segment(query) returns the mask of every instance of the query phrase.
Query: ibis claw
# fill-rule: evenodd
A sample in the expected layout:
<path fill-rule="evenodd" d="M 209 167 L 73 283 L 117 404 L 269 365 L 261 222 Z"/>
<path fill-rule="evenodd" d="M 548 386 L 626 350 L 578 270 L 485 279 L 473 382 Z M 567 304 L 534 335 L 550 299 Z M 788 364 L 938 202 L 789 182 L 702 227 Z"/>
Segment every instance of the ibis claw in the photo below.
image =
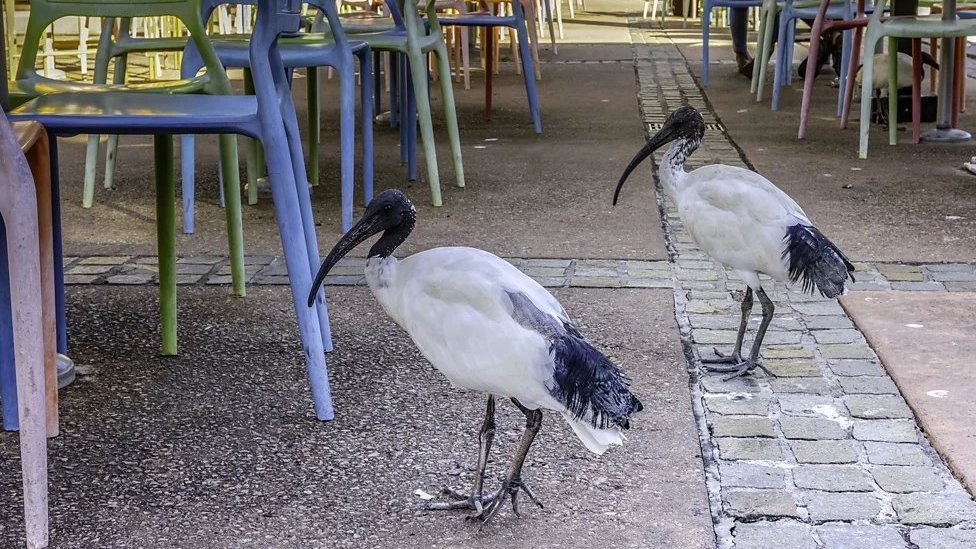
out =
<path fill-rule="evenodd" d="M 704 358 L 700 360 L 704 364 L 731 364 L 738 365 L 743 361 L 738 350 L 730 354 L 724 353 L 713 347 L 713 352 L 717 358 Z"/>
<path fill-rule="evenodd" d="M 507 479 L 499 490 L 492 494 L 498 496 L 485 507 L 483 511 L 474 514 L 469 518 L 476 518 L 480 519 L 482 528 L 497 515 L 507 498 L 504 496 L 509 496 L 514 513 L 517 517 L 522 518 L 519 509 L 518 496 L 520 492 L 524 492 L 528 498 L 540 508 L 544 507 L 542 503 L 537 499 L 532 491 L 524 481 L 520 478 L 515 478 Z"/>
<path fill-rule="evenodd" d="M 717 362 L 710 362 L 702 361 L 706 369 L 713 372 L 722 373 L 730 373 L 731 375 L 724 377 L 722 381 L 727 381 L 744 375 L 755 368 L 759 368 L 769 377 L 775 377 L 762 363 L 760 359 L 746 359 L 735 363 L 731 363 L 727 366 L 708 366 L 707 364 L 714 364 Z"/>
<path fill-rule="evenodd" d="M 432 511 L 447 510 L 460 510 L 465 509 L 472 510 L 475 512 L 467 518 L 478 518 L 484 510 L 486 506 L 498 499 L 501 489 L 486 496 L 479 494 L 465 494 L 445 486 L 440 493 L 453 501 L 439 502 L 430 502 L 425 505 L 426 510 Z"/>

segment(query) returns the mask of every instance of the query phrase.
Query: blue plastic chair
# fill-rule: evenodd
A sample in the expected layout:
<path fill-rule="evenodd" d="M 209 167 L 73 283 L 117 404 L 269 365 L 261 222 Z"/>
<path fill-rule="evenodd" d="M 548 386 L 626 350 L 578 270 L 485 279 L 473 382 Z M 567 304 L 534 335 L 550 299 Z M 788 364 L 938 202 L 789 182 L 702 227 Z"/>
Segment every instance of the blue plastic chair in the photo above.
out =
<path fill-rule="evenodd" d="M 9 113 L 10 120 L 38 120 L 50 133 L 62 136 L 92 133 L 111 133 L 154 136 L 158 219 L 169 220 L 158 227 L 160 302 L 164 331 L 173 337 L 171 350 L 175 352 L 176 297 L 173 134 L 239 134 L 260 140 L 265 151 L 275 212 L 281 237 L 317 418 L 330 421 L 334 416 L 324 352 L 332 347 L 324 292 L 319 292 L 314 309 L 305 307 L 305 297 L 311 285 L 312 275 L 319 265 L 319 256 L 297 121 L 284 66 L 276 43 L 279 32 L 296 32 L 302 21 L 297 0 L 259 0 L 257 21 L 249 49 L 256 96 L 133 94 L 107 91 L 103 93 L 56 93 L 37 98 Z M 152 0 L 87 0 L 86 5 L 97 4 L 102 16 L 122 16 L 117 6 L 143 2 L 147 15 L 170 15 L 173 2 L 165 3 Z M 216 54 L 201 31 L 198 0 L 184 0 L 195 3 L 194 21 L 184 21 L 200 53 L 210 64 L 216 61 Z"/>
<path fill-rule="evenodd" d="M 519 0 L 512 0 L 512 15 L 503 16 L 493 15 L 488 12 L 472 12 L 455 15 L 438 17 L 441 25 L 450 26 L 483 27 L 503 27 L 512 28 L 516 31 L 519 49 L 519 54 L 531 117 L 536 134 L 542 134 L 542 126 L 531 49 L 529 41 L 524 10 Z M 488 95 L 486 99 L 486 114 L 490 119 L 490 98 L 491 88 L 489 84 L 486 90 Z M 487 50 L 492 51 L 491 41 L 492 33 L 487 33 L 488 39 Z M 490 80 L 492 70 L 489 66 L 486 78 Z"/>
<path fill-rule="evenodd" d="M 354 55 L 359 59 L 361 74 L 362 167 L 363 171 L 364 203 L 368 203 L 373 197 L 373 176 L 372 101 L 370 85 L 372 72 L 370 49 L 364 41 L 348 40 L 342 28 L 334 2 L 319 0 L 307 2 L 321 11 L 329 24 L 330 34 L 308 33 L 282 39 L 278 46 L 286 69 L 305 67 L 307 71 L 309 136 L 308 175 L 313 186 L 318 185 L 320 117 L 317 67 L 330 66 L 339 74 L 340 92 L 341 218 L 344 231 L 351 228 L 354 193 L 355 118 L 356 112 Z M 194 185 L 194 171 L 193 136 L 184 136 L 181 143 L 184 226 L 184 232 L 193 233 Z M 248 49 L 246 37 L 225 37 L 210 39 L 223 67 L 249 69 Z M 261 156 L 255 146 L 246 156 L 248 177 L 248 203 L 257 203 L 257 177 L 263 170 Z M 204 64 L 192 43 L 188 41 L 181 68 L 181 75 L 193 76 Z M 217 6 L 224 3 L 251 4 L 256 0 L 204 0 L 201 19 L 206 21 Z"/>
<path fill-rule="evenodd" d="M 702 80 L 703 86 L 707 87 L 709 83 L 709 44 L 710 28 L 712 17 L 712 9 L 720 7 L 731 8 L 741 8 L 760 7 L 762 4 L 762 0 L 704 0 L 703 4 L 702 19 L 702 33 L 703 37 L 702 58 L 703 65 L 702 74 Z"/>
<path fill-rule="evenodd" d="M 774 75 L 771 109 L 778 110 L 782 87 L 792 85 L 793 73 L 793 47 L 795 40 L 796 20 L 801 19 L 815 19 L 819 10 L 819 2 L 804 2 L 798 6 L 794 4 L 794 0 L 787 0 L 779 14 L 779 24 L 777 42 L 777 61 Z M 848 20 L 854 17 L 854 2 L 850 0 L 840 0 L 830 4 L 825 14 L 825 19 Z M 843 36 L 841 75 L 846 75 L 851 52 L 852 35 L 848 30 Z M 838 91 L 838 116 L 840 111 L 844 87 L 843 82 Z"/>

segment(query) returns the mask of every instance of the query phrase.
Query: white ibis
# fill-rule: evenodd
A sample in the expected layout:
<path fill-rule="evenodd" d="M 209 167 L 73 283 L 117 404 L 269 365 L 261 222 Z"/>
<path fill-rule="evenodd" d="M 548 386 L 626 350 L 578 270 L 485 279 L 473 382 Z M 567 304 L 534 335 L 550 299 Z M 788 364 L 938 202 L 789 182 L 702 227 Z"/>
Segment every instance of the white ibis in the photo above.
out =
<path fill-rule="evenodd" d="M 643 406 L 631 392 L 622 371 L 589 343 L 573 325 L 563 307 L 543 287 L 503 259 L 482 250 L 463 247 L 440 247 L 421 252 L 399 261 L 391 255 L 413 230 L 417 212 L 403 193 L 395 189 L 382 192 L 369 203 L 362 218 L 338 242 L 325 259 L 313 283 L 309 298 L 310 307 L 321 282 L 338 260 L 370 236 L 383 232 L 370 249 L 364 273 L 369 287 L 388 315 L 408 333 L 421 352 L 454 386 L 488 393 L 486 414 L 479 434 L 480 446 L 473 487 L 470 495 L 443 489 L 454 501 L 430 503 L 429 509 L 473 509 L 472 517 L 486 522 L 495 516 L 508 496 L 517 515 L 519 490 L 542 507 L 521 476 L 524 460 L 542 423 L 542 408 L 560 412 L 587 449 L 600 455 L 611 445 L 621 445 L 632 414 Z M 483 496 L 483 479 L 494 432 L 495 397 L 510 399 L 526 416 L 526 426 L 514 459 L 499 490 Z"/>
<path fill-rule="evenodd" d="M 615 205 L 623 185 L 630 173 L 646 158 L 667 142 L 672 142 L 661 162 L 659 176 L 665 190 L 674 201 L 684 224 L 698 246 L 714 260 L 735 271 L 747 286 L 741 309 L 742 314 L 734 349 L 730 356 L 715 351 L 719 358 L 703 360 L 712 371 L 733 372 L 727 379 L 741 375 L 757 366 L 762 367 L 759 357 L 760 346 L 776 308 L 763 289 L 759 275 L 764 274 L 780 282 L 801 282 L 803 291 L 812 293 L 815 287 L 825 297 L 832 298 L 843 293 L 846 278 L 853 280 L 853 266 L 839 249 L 813 225 L 800 207 L 785 193 L 761 175 L 743 168 L 719 164 L 708 165 L 689 172 L 684 169 L 685 161 L 700 145 L 705 129 L 704 121 L 700 113 L 692 107 L 681 107 L 670 114 L 663 126 L 643 147 L 625 169 L 617 185 L 613 201 Z M 753 302 L 754 291 L 762 306 L 763 316 L 748 358 L 740 357 L 743 339 Z"/>
<path fill-rule="evenodd" d="M 877 106 L 876 114 L 880 123 L 886 126 L 889 122 L 888 101 L 881 101 L 881 97 L 887 97 L 889 89 L 889 53 L 874 54 L 873 67 L 870 83 Z M 913 63 L 911 56 L 899 51 L 896 56 L 897 72 L 896 88 L 900 93 L 907 88 L 910 92 L 912 85 Z M 920 52 L 921 74 L 920 78 L 924 77 L 924 66 L 929 65 L 938 71 L 939 65 L 931 55 L 925 52 Z M 859 86 L 863 86 L 863 65 L 858 67 L 855 83 Z"/>

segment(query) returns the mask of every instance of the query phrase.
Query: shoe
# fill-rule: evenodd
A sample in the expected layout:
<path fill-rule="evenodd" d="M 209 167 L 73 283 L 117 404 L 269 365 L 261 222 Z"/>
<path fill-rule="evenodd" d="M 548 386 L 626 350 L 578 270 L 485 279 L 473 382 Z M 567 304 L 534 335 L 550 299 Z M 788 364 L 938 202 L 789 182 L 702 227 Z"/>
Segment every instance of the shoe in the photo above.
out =
<path fill-rule="evenodd" d="M 754 60 L 748 53 L 736 53 L 735 55 L 738 72 L 751 79 L 753 70 Z"/>

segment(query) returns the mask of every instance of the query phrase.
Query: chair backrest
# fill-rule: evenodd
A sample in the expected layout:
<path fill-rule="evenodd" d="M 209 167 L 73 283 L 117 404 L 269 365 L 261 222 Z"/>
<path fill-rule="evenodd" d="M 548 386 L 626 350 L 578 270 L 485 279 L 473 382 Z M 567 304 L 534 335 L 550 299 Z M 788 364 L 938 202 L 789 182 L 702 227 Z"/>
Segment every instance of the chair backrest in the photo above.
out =
<path fill-rule="evenodd" d="M 304 3 L 316 7 L 328 22 L 334 42 L 341 48 L 346 47 L 348 42 L 345 33 L 342 28 L 340 20 L 338 16 L 338 9 L 334 0 L 305 0 Z M 218 6 L 226 4 L 251 5 L 256 6 L 260 4 L 259 0 L 202 0 L 201 7 L 201 21 L 208 21 L 214 11 Z M 285 34 L 294 34 L 290 32 Z"/>
<path fill-rule="evenodd" d="M 424 27 L 417 10 L 414 6 L 415 0 L 385 0 L 385 3 L 397 27 L 403 29 L 410 25 L 420 34 L 424 33 Z M 435 0 L 426 0 L 426 6 L 425 10 L 430 28 L 432 34 L 440 32 L 440 26 L 435 7 Z M 405 9 L 405 6 L 410 6 L 410 9 Z"/>
<path fill-rule="evenodd" d="M 179 19 L 189 31 L 190 37 L 200 52 L 209 78 L 205 88 L 209 93 L 232 94 L 230 83 L 206 35 L 200 15 L 201 0 L 31 0 L 31 7 L 20 61 L 16 76 L 17 80 L 29 81 L 39 79 L 35 68 L 39 46 L 44 30 L 53 22 L 64 17 L 77 16 L 90 16 L 112 18 L 150 17 L 157 16 L 173 16 Z"/>

